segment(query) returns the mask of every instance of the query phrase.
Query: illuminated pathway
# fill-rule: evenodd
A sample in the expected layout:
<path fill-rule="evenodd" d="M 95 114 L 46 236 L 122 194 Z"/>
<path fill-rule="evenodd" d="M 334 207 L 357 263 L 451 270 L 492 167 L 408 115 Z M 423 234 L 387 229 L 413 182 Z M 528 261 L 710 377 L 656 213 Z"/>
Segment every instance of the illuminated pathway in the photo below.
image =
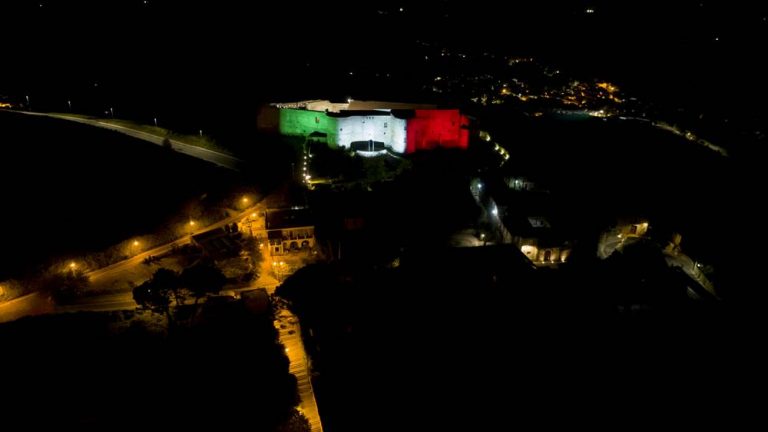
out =
<path fill-rule="evenodd" d="M 145 251 L 125 260 L 103 268 L 86 273 L 92 283 L 99 283 L 102 279 L 109 278 L 119 278 L 120 274 L 133 267 L 142 263 L 144 259 L 151 255 L 154 256 L 161 256 L 169 252 L 175 247 L 191 243 L 191 235 L 187 235 L 173 242 L 159 246 L 153 249 Z M 237 214 L 210 225 L 192 234 L 196 235 L 220 228 L 233 222 L 238 222 L 244 218 L 249 214 L 256 211 L 263 211 L 263 206 L 257 205 L 245 210 Z"/>
<path fill-rule="evenodd" d="M 297 385 L 300 398 L 301 399 L 299 409 L 308 420 L 313 432 L 322 432 L 322 426 L 317 405 L 311 383 L 310 374 L 310 368 L 301 338 L 301 331 L 298 319 L 286 309 L 282 309 L 278 313 L 276 324 L 279 334 L 281 343 L 286 347 L 286 353 L 290 361 L 289 370 L 297 379 Z"/>
<path fill-rule="evenodd" d="M 135 309 L 136 305 L 129 288 L 123 292 L 83 297 L 73 304 L 56 306 L 46 298 L 36 293 L 31 294 L 5 302 L 0 302 L 0 323 L 16 320 L 24 316 L 63 312 L 125 310 Z M 190 243 L 191 237 L 188 235 L 180 239 L 144 252 L 128 259 L 103 268 L 86 273 L 90 280 L 92 285 L 111 286 L 111 282 L 121 280 L 137 266 L 143 266 L 142 262 L 148 255 L 159 256 L 172 250 L 173 247 Z M 247 209 L 240 213 L 213 224 L 195 233 L 196 234 L 205 232 L 222 227 L 227 224 L 240 220 L 249 214 L 262 208 L 261 204 Z"/>

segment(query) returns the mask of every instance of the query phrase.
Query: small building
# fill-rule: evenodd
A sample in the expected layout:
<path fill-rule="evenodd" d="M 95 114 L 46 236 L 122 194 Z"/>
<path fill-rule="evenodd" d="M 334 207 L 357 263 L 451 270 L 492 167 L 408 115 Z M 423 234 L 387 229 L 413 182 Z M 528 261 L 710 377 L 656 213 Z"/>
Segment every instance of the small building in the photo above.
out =
<path fill-rule="evenodd" d="M 649 226 L 648 220 L 640 217 L 635 217 L 633 218 L 623 218 L 618 221 L 616 228 L 620 237 L 626 238 L 637 237 L 641 237 L 645 236 L 648 230 Z"/>
<path fill-rule="evenodd" d="M 286 209 L 273 209 L 267 210 L 265 221 L 270 254 L 273 255 L 282 255 L 287 253 L 313 250 L 315 246 L 315 229 L 309 209 L 305 208 L 288 208 Z"/>
<path fill-rule="evenodd" d="M 519 218 L 513 222 L 510 217 L 505 222 L 512 235 L 513 241 L 525 256 L 529 258 L 534 264 L 543 265 L 563 263 L 567 261 L 572 249 L 571 242 L 557 230 L 553 228 L 547 218 L 539 216 L 531 216 L 524 218 Z"/>
<path fill-rule="evenodd" d="M 547 215 L 562 214 L 563 210 L 557 208 L 548 193 L 522 189 L 509 188 L 508 179 L 503 179 L 502 184 L 489 182 L 489 187 L 492 191 L 493 197 L 490 201 L 497 209 L 499 229 L 503 234 L 504 241 L 515 244 L 526 257 L 537 265 L 553 265 L 566 262 L 571 253 L 572 247 L 572 238 L 570 234 L 564 231 L 563 226 Z"/>
<path fill-rule="evenodd" d="M 537 191 L 536 185 L 533 181 L 523 176 L 510 176 L 503 179 L 508 188 L 512 190 L 519 191 Z"/>

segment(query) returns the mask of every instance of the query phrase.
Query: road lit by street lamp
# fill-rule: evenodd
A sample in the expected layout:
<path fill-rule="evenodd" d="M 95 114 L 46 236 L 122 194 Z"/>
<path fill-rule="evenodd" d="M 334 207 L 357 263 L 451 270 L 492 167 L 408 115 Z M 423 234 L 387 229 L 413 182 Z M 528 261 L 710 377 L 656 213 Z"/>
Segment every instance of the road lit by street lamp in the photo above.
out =
<path fill-rule="evenodd" d="M 273 271 L 278 282 L 281 282 L 281 274 L 284 270 L 284 268 L 286 264 L 284 261 L 276 262 L 277 261 L 272 261 Z"/>

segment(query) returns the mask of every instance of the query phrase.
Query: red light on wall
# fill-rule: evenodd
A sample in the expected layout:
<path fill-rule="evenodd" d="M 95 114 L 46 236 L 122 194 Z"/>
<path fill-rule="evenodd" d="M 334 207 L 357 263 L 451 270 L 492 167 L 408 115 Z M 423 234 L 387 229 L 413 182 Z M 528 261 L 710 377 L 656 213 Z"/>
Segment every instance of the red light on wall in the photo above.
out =
<path fill-rule="evenodd" d="M 457 110 L 415 110 L 414 116 L 407 121 L 406 153 L 440 147 L 447 148 L 467 148 L 469 135 L 467 129 L 461 127 L 468 125 L 468 118 L 462 114 Z"/>

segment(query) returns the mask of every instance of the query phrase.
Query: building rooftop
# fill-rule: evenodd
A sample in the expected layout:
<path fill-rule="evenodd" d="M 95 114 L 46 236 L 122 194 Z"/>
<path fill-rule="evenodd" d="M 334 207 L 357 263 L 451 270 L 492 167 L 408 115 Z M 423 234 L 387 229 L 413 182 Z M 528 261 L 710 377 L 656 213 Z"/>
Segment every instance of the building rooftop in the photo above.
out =
<path fill-rule="evenodd" d="M 223 228 L 219 228 L 213 230 L 198 234 L 192 236 L 193 242 L 202 247 L 205 252 L 216 258 L 221 258 L 235 255 L 239 252 L 240 246 L 238 242 Z"/>
<path fill-rule="evenodd" d="M 308 100 L 303 101 L 280 103 L 273 103 L 272 106 L 283 109 L 304 109 L 314 111 L 338 113 L 342 111 L 377 111 L 427 109 L 436 109 L 437 105 L 400 102 L 374 101 L 365 101 L 351 100 L 345 103 L 336 103 L 326 100 Z"/>
<path fill-rule="evenodd" d="M 290 208 L 286 209 L 271 209 L 266 211 L 266 229 L 281 229 L 297 227 L 310 226 L 314 225 L 311 213 L 308 208 Z"/>

